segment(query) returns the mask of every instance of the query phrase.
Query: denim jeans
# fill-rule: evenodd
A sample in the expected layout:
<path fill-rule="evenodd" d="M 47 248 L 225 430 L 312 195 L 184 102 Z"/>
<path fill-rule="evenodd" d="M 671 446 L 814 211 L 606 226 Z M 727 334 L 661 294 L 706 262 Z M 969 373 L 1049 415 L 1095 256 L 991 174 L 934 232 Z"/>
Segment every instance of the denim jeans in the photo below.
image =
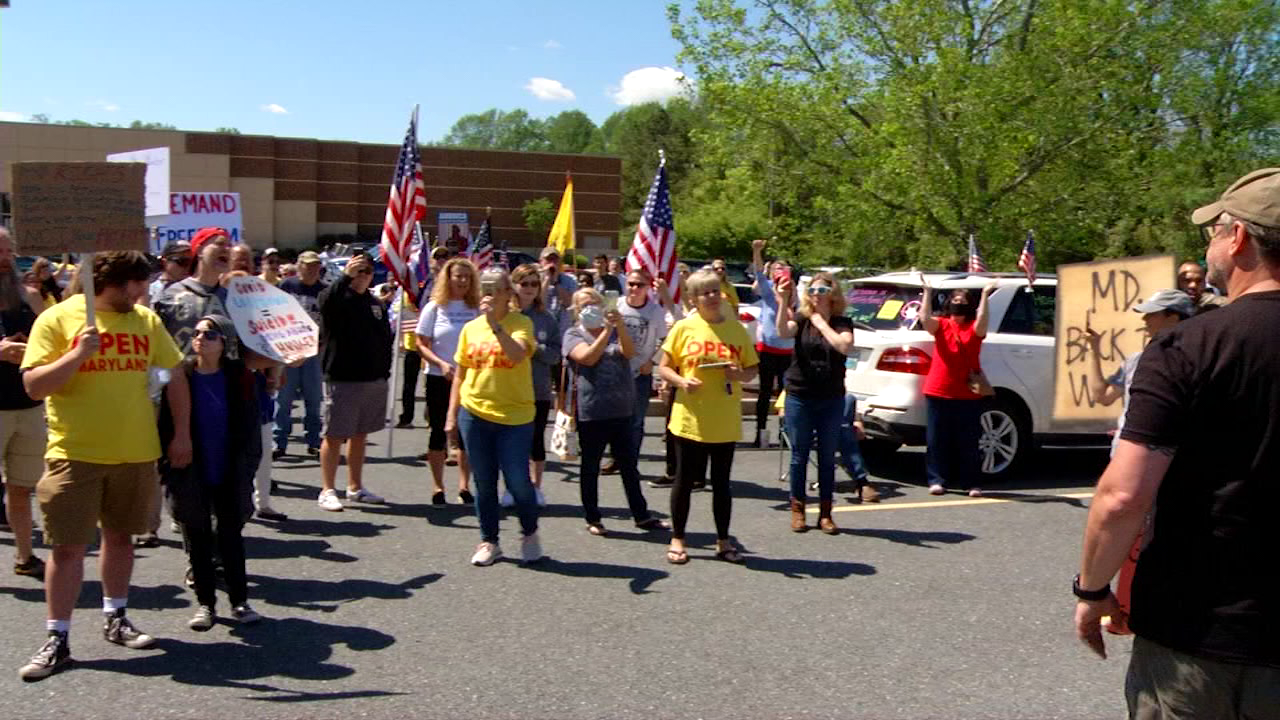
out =
<path fill-rule="evenodd" d="M 791 497 L 802 502 L 806 500 L 807 472 L 808 459 L 816 441 L 818 459 L 818 480 L 820 501 L 831 502 L 834 492 L 835 457 L 838 444 L 844 405 L 844 396 L 818 397 L 804 397 L 788 393 L 784 407 L 786 429 L 792 448 L 790 467 L 790 486 Z"/>
<path fill-rule="evenodd" d="M 839 448 L 841 465 L 859 487 L 867 482 L 868 472 L 860 452 L 859 444 L 853 424 L 856 418 L 857 397 L 851 394 L 846 394 L 844 398 L 843 418 L 840 427 Z"/>
<path fill-rule="evenodd" d="M 927 419 L 926 434 L 927 447 L 926 456 L 927 479 L 930 485 L 950 486 L 960 490 L 977 486 L 980 466 L 978 442 L 981 436 L 980 419 L 985 403 L 981 400 L 952 399 L 926 396 Z"/>
<path fill-rule="evenodd" d="M 321 357 L 317 356 L 308 359 L 299 367 L 285 369 L 284 385 L 278 394 L 274 436 L 276 449 L 282 451 L 287 448 L 288 440 L 293 428 L 292 411 L 294 401 L 300 391 L 303 396 L 305 441 L 308 448 L 318 448 L 321 443 L 321 410 L 323 398 L 323 377 Z"/>
<path fill-rule="evenodd" d="M 523 535 L 529 536 L 538 530 L 539 510 L 529 471 L 529 450 L 532 440 L 533 422 L 517 425 L 505 425 L 481 419 L 461 406 L 458 411 L 458 425 L 470 464 L 475 492 L 475 506 L 483 542 L 498 543 L 500 511 L 497 488 L 500 469 L 505 482 L 505 486 L 515 500 Z"/>
<path fill-rule="evenodd" d="M 644 435 L 644 425 L 653 385 L 653 377 L 651 373 L 644 375 L 639 375 L 634 378 L 634 388 L 635 392 L 633 412 L 630 429 L 635 457 L 638 462 Z"/>
<path fill-rule="evenodd" d="M 608 444 L 618 467 L 633 521 L 638 523 L 649 519 L 650 514 L 640 486 L 640 476 L 637 467 L 637 459 L 633 451 L 631 432 L 631 418 L 623 417 L 603 420 L 581 421 L 578 426 L 581 449 L 580 476 L 580 492 L 585 521 L 592 524 L 601 522 L 598 487 L 600 461 Z"/>

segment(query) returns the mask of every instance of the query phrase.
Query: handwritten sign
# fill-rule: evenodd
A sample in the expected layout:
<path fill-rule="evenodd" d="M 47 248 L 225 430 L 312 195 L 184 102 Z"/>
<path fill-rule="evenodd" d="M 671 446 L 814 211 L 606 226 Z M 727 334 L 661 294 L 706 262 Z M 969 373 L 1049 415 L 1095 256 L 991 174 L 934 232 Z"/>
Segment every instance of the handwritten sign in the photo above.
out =
<path fill-rule="evenodd" d="M 148 166 L 145 175 L 145 211 L 147 216 L 166 215 L 169 211 L 170 177 L 170 147 L 160 147 L 149 149 L 117 153 L 106 155 L 106 161 L 120 163 L 144 163 Z"/>
<path fill-rule="evenodd" d="M 145 225 L 144 178 L 147 165 L 139 163 L 84 162 L 22 162 L 13 164 L 13 218 L 15 233 L 25 253 L 32 255 L 54 255 L 66 252 L 94 252 L 118 250 L 148 250 L 147 231 Z"/>
<path fill-rule="evenodd" d="M 1090 327 L 1102 336 L 1100 356 L 1104 378 L 1114 372 L 1127 357 L 1142 350 L 1149 341 L 1142 318 L 1133 308 L 1156 291 L 1176 287 L 1174 256 L 1147 256 L 1058 266 L 1057 273 L 1054 413 L 1054 421 L 1071 421 L 1115 419 L 1122 409 L 1118 403 L 1108 407 L 1097 404 L 1089 387 L 1091 357 L 1085 327 Z"/>
<path fill-rule="evenodd" d="M 258 277 L 232 277 L 227 289 L 227 305 L 242 345 L 260 354 L 288 364 L 317 355 L 319 347 L 319 328 L 294 297 Z"/>
<path fill-rule="evenodd" d="M 243 228 L 241 202 L 239 193 L 214 192 L 175 192 L 168 195 L 167 215 L 148 216 L 147 224 L 155 230 L 153 240 L 153 252 L 159 254 L 167 244 L 178 242 L 189 242 L 202 227 L 223 227 L 229 231 L 231 245 L 243 241 Z"/>

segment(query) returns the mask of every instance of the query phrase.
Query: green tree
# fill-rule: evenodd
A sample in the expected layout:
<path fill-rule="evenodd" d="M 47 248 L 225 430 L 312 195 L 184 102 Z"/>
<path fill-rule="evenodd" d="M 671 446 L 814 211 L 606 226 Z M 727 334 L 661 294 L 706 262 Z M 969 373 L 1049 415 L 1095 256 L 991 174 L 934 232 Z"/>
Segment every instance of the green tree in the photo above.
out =
<path fill-rule="evenodd" d="M 586 114 L 579 110 L 568 110 L 547 119 L 543 125 L 547 145 L 546 149 L 551 152 L 579 154 L 593 151 L 598 152 L 603 149 L 603 141 L 599 130 L 595 124 Z"/>
<path fill-rule="evenodd" d="M 158 130 L 178 130 L 176 126 L 170 124 L 155 122 L 148 122 L 134 120 L 127 127 L 131 129 Z"/>
<path fill-rule="evenodd" d="M 702 124 L 698 113 L 690 101 L 678 97 L 664 104 L 655 102 L 630 106 L 611 115 L 601 127 L 605 152 L 620 156 L 622 160 L 622 201 L 624 225 L 632 225 L 638 218 L 651 185 L 659 160 L 659 150 L 665 151 L 669 181 L 674 195 L 682 189 L 696 163 L 695 130 Z"/>
<path fill-rule="evenodd" d="M 505 112 L 495 108 L 479 113 L 465 115 L 456 122 L 441 142 L 442 145 L 481 149 L 528 151 L 544 150 L 548 145 L 543 122 L 530 117 L 526 110 L 520 109 Z"/>
<path fill-rule="evenodd" d="M 213 132 L 227 134 L 240 135 L 241 131 L 237 128 L 233 127 L 218 127 Z"/>
<path fill-rule="evenodd" d="M 535 241 L 540 243 L 544 241 L 554 221 L 558 209 L 549 198 L 543 197 L 525 202 L 522 209 L 525 225 L 534 237 Z"/>

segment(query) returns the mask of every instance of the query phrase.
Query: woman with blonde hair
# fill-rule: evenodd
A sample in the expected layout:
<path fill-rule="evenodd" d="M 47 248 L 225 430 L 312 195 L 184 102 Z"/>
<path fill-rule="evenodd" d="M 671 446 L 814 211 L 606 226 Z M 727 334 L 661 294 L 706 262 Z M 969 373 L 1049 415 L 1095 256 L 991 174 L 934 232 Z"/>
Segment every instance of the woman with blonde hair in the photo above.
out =
<path fill-rule="evenodd" d="M 676 389 L 669 427 L 677 442 L 678 472 L 671 493 L 672 537 L 666 560 L 674 565 L 688 562 L 684 539 L 692 489 L 696 483 L 705 482 L 709 460 L 716 534 L 716 556 L 728 562 L 741 563 L 744 559 L 729 536 L 732 500 L 729 476 L 736 442 L 741 439 L 741 384 L 756 377 L 758 359 L 751 340 L 722 295 L 720 278 L 714 271 L 704 270 L 691 274 L 684 286 L 697 311 L 675 324 L 663 345 L 659 375 Z"/>
<path fill-rule="evenodd" d="M 819 512 L 818 526 L 826 535 L 839 532 L 832 518 L 836 450 L 839 443 L 844 404 L 845 355 L 852 350 L 854 341 L 852 321 L 843 315 L 846 304 L 838 282 L 830 273 L 818 272 L 805 289 L 798 315 L 792 315 L 792 280 L 786 275 L 779 276 L 775 289 L 777 304 L 776 328 L 779 337 L 795 339 L 792 361 L 784 376 L 786 398 L 784 407 L 785 427 L 792 449 L 790 465 L 790 507 L 792 532 L 805 532 L 808 528 L 805 515 L 808 459 L 817 437 Z"/>
<path fill-rule="evenodd" d="M 430 430 L 427 457 L 433 484 L 432 505 L 441 506 L 446 504 L 443 476 L 446 461 L 447 441 L 445 430 L 451 385 L 456 371 L 454 358 L 463 327 L 479 315 L 480 289 L 475 266 L 465 258 L 455 257 L 445 263 L 434 282 L 430 300 L 422 310 L 415 333 L 419 353 L 426 362 L 425 395 Z M 470 469 L 465 449 L 460 447 L 458 457 L 459 478 L 458 495 L 460 503 L 471 504 L 474 499 L 469 489 Z"/>
<path fill-rule="evenodd" d="M 514 295 L 507 271 L 490 267 L 481 276 L 480 315 L 463 326 L 454 358 L 456 363 L 445 430 L 452 435 L 460 434 L 465 447 L 469 450 L 477 490 L 476 511 L 482 539 L 470 561 L 475 566 L 488 566 L 503 556 L 499 543 L 499 501 L 497 490 L 499 471 L 515 501 L 523 536 L 521 558 L 527 564 L 543 558 L 538 532 L 539 509 L 529 474 L 529 452 L 536 410 L 529 357 L 536 348 L 533 323 L 526 315 L 512 309 Z"/>

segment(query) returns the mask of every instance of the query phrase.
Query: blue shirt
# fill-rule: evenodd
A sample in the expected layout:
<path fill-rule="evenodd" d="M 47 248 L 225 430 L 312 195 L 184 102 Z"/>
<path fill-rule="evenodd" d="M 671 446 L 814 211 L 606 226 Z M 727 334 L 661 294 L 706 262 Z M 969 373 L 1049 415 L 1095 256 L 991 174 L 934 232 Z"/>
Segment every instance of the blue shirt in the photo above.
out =
<path fill-rule="evenodd" d="M 198 451 L 200 479 L 208 485 L 218 485 L 223 481 L 227 466 L 229 426 L 229 411 L 227 393 L 227 379 L 223 371 L 220 369 L 212 374 L 192 373 L 190 382 L 192 401 L 191 415 L 193 442 Z"/>
<path fill-rule="evenodd" d="M 761 312 L 757 325 L 757 341 L 767 348 L 786 351 L 792 350 L 794 346 L 794 338 L 782 338 L 777 331 L 777 320 L 778 308 L 777 299 L 770 279 L 764 271 L 756 271 L 756 278 L 758 290 L 761 297 Z"/>

